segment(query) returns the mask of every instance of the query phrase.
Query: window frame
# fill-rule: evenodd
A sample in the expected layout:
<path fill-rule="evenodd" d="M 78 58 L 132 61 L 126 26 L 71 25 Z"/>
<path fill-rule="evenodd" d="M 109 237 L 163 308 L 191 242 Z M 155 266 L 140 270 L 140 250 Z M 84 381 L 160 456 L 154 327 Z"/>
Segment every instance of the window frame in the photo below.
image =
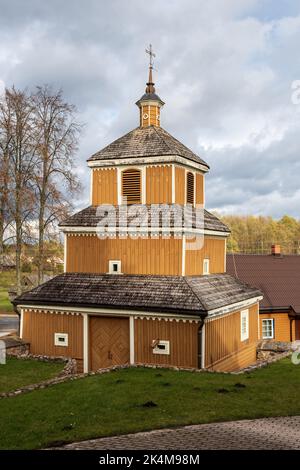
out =
<path fill-rule="evenodd" d="M 208 258 L 204 258 L 203 261 L 203 275 L 209 275 L 210 273 L 210 259 Z M 205 267 L 205 266 L 208 265 L 208 268 L 206 272 Z"/>
<path fill-rule="evenodd" d="M 122 274 L 122 269 L 121 271 L 122 264 L 121 260 L 109 260 L 109 265 L 108 274 L 114 274 L 114 275 L 118 274 Z M 117 265 L 118 268 L 116 272 L 113 268 L 114 265 Z"/>
<path fill-rule="evenodd" d="M 159 340 L 157 344 L 153 349 L 153 354 L 170 355 L 170 341 L 168 340 Z M 165 346 L 165 350 L 159 349 L 160 344 L 161 346 Z"/>
<path fill-rule="evenodd" d="M 240 328 L 241 340 L 242 342 L 248 340 L 249 338 L 249 309 L 245 309 L 240 311 Z M 244 332 L 244 330 L 244 320 L 246 320 L 246 327 Z"/>
<path fill-rule="evenodd" d="M 275 335 L 275 325 L 274 318 L 265 318 L 263 319 L 262 320 L 262 339 L 274 339 Z M 265 336 L 264 333 L 264 322 L 271 322 L 271 328 L 272 336 Z M 267 328 L 266 328 L 267 330 L 269 329 Z"/>
<path fill-rule="evenodd" d="M 64 347 L 68 347 L 68 333 L 54 333 L 54 346 Z M 59 338 L 63 338 L 64 340 L 64 342 L 60 342 L 59 339 Z"/>

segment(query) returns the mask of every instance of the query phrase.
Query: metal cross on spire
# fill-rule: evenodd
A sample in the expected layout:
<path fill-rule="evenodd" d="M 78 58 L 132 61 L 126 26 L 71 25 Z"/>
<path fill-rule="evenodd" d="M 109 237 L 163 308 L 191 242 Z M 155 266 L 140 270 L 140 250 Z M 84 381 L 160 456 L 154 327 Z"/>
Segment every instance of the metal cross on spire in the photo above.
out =
<path fill-rule="evenodd" d="M 149 65 L 152 69 L 153 65 L 153 58 L 157 57 L 156 56 L 152 49 L 152 45 L 150 44 L 148 49 L 145 50 L 146 53 L 149 54 Z"/>

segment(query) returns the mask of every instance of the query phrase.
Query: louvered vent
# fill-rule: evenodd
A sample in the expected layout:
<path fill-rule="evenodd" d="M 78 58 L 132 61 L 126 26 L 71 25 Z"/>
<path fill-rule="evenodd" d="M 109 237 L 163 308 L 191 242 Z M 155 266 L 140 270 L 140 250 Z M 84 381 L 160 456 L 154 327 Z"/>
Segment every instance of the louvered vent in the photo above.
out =
<path fill-rule="evenodd" d="M 127 199 L 127 204 L 141 204 L 141 174 L 140 170 L 134 169 L 123 170 L 122 177 L 122 202 L 125 203 Z"/>
<path fill-rule="evenodd" d="M 193 173 L 189 172 L 187 174 L 186 197 L 186 199 L 188 204 L 194 204 L 194 177 Z"/>

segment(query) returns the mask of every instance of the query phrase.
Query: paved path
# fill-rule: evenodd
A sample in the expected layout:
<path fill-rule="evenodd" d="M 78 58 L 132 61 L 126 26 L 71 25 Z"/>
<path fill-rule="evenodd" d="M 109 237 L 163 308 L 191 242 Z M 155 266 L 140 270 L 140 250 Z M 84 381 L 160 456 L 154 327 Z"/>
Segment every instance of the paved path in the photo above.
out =
<path fill-rule="evenodd" d="M 0 336 L 4 336 L 8 334 L 17 332 L 19 327 L 19 319 L 18 315 L 13 314 L 9 314 L 5 315 L 6 314 L 0 314 Z"/>
<path fill-rule="evenodd" d="M 69 444 L 63 447 L 63 449 L 106 450 L 142 449 L 163 450 L 173 450 L 234 449 L 273 449 L 300 449 L 300 415 L 295 417 L 271 418 L 230 422 L 196 425 L 173 429 L 168 429 L 92 440 Z"/>

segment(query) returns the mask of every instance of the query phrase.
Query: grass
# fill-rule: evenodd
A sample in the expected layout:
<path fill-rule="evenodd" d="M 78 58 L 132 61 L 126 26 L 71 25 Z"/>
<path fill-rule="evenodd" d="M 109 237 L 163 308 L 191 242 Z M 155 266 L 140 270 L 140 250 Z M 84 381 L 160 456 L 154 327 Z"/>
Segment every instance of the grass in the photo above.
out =
<path fill-rule="evenodd" d="M 72 441 L 173 426 L 262 417 L 300 414 L 300 366 L 293 365 L 288 358 L 277 363 L 251 373 L 239 376 L 224 374 L 194 373 L 152 369 L 127 369 L 68 382 L 20 396 L 0 401 L 0 448 L 5 449 L 25 449 L 40 448 Z"/>
<path fill-rule="evenodd" d="M 9 313 L 13 311 L 13 307 L 9 299 L 8 293 L 8 289 L 15 283 L 15 271 L 2 271 L 4 272 L 0 272 L 0 314 L 3 313 Z"/>
<path fill-rule="evenodd" d="M 15 358 L 8 358 L 5 365 L 0 365 L 0 393 L 11 391 L 30 384 L 38 383 L 56 376 L 63 368 L 63 363 L 48 363 L 29 359 L 19 360 Z"/>

